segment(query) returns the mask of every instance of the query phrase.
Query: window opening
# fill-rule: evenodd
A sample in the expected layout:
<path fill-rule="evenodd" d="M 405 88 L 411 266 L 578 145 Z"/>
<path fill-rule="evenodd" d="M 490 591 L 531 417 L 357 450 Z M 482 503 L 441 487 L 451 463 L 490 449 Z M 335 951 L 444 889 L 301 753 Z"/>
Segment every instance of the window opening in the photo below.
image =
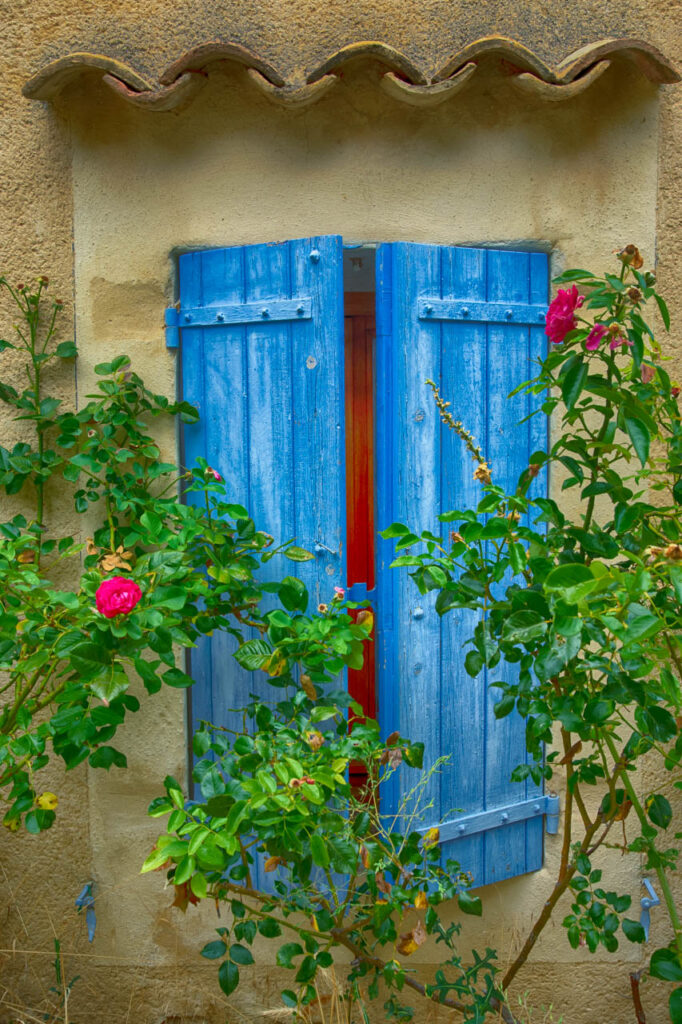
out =
<path fill-rule="evenodd" d="M 344 248 L 343 263 L 344 291 L 345 379 L 347 586 L 355 589 L 358 598 L 374 588 L 375 529 L 374 512 L 374 345 L 376 329 L 375 250 L 362 245 Z M 367 644 L 362 670 L 348 669 L 348 686 L 351 696 L 360 703 L 368 716 L 377 717 L 374 642 Z M 366 781 L 366 772 L 358 765 L 350 765 L 350 782 L 355 787 L 362 787 Z"/>

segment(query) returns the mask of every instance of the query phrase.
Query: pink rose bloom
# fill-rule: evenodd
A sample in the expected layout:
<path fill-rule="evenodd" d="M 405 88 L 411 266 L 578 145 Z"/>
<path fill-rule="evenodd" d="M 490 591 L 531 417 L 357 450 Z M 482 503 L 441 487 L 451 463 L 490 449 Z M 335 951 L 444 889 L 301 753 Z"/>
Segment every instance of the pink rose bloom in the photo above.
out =
<path fill-rule="evenodd" d="M 546 334 L 553 344 L 558 344 L 562 342 L 567 334 L 576 326 L 575 310 L 581 307 L 584 301 L 583 297 L 578 295 L 577 285 L 573 285 L 570 290 L 559 289 L 558 294 L 549 306 L 546 318 Z"/>
<path fill-rule="evenodd" d="M 633 347 L 633 342 L 626 338 L 620 335 L 616 334 L 613 338 L 610 344 L 610 349 L 614 350 L 622 346 Z"/>
<path fill-rule="evenodd" d="M 122 577 L 113 577 L 103 581 L 96 593 L 96 602 L 97 610 L 107 618 L 112 618 L 121 614 L 129 614 L 142 598 L 142 593 L 138 585 L 132 580 Z"/>
<path fill-rule="evenodd" d="M 223 478 L 216 470 L 210 467 L 207 467 L 206 474 L 211 476 L 218 482 L 222 482 Z"/>
<path fill-rule="evenodd" d="M 608 333 L 608 329 L 604 324 L 596 323 L 591 329 L 585 342 L 585 348 L 589 351 L 596 351 L 605 335 Z"/>
<path fill-rule="evenodd" d="M 338 587 L 334 587 L 335 599 L 343 600 L 345 593 L 345 589 Z"/>

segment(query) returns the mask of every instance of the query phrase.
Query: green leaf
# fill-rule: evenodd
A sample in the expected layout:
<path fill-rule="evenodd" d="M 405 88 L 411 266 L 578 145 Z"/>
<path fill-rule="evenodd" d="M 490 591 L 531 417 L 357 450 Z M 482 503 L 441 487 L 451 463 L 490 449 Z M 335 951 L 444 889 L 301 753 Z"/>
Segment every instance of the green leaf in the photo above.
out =
<path fill-rule="evenodd" d="M 671 1024 L 682 1024 L 682 988 L 677 988 L 669 995 L 669 1011 Z"/>
<path fill-rule="evenodd" d="M 648 428 L 641 419 L 637 419 L 626 416 L 624 418 L 625 427 L 642 466 L 646 465 L 648 459 L 650 446 L 650 436 Z"/>
<path fill-rule="evenodd" d="M 571 365 L 567 372 L 560 377 L 561 390 L 563 400 L 568 410 L 573 408 L 582 391 L 588 375 L 588 366 L 581 358 Z"/>
<path fill-rule="evenodd" d="M 642 943 L 646 941 L 645 931 L 642 925 L 638 922 L 626 918 L 622 920 L 622 928 L 624 933 L 628 940 L 634 943 Z"/>
<path fill-rule="evenodd" d="M 286 557 L 292 561 L 297 562 L 303 562 L 313 560 L 315 555 L 303 548 L 294 546 L 288 548 L 283 552 Z"/>
<path fill-rule="evenodd" d="M 470 650 L 466 655 L 464 663 L 466 672 L 472 677 L 476 677 L 480 673 L 484 666 L 484 660 L 481 654 L 475 650 Z"/>
<path fill-rule="evenodd" d="M 230 960 L 235 963 L 244 966 L 252 965 L 255 962 L 253 956 L 247 948 L 239 944 L 235 944 L 230 947 L 229 954 Z"/>
<path fill-rule="evenodd" d="M 459 907 L 463 913 L 480 917 L 482 914 L 482 905 L 480 897 L 472 895 L 466 891 L 459 894 L 457 898 Z"/>
<path fill-rule="evenodd" d="M 222 941 L 216 940 L 206 944 L 199 955 L 211 960 L 218 959 L 224 956 L 227 951 L 227 945 Z"/>
<path fill-rule="evenodd" d="M 301 945 L 295 942 L 291 942 L 283 945 L 278 951 L 276 955 L 276 962 L 278 966 L 291 969 L 293 965 L 292 961 L 294 957 L 304 954 Z"/>
<path fill-rule="evenodd" d="M 655 951 L 652 955 L 649 968 L 651 976 L 662 980 L 676 982 L 682 981 L 682 966 L 675 953 L 670 948 L 662 948 Z"/>
<path fill-rule="evenodd" d="M 502 634 L 504 639 L 512 642 L 525 643 L 535 639 L 545 634 L 547 630 L 547 623 L 539 612 L 529 609 L 525 609 L 513 613 L 505 621 Z"/>
<path fill-rule="evenodd" d="M 329 855 L 326 842 L 324 838 L 319 833 L 315 832 L 310 836 L 310 844 L 313 861 L 319 868 L 327 868 L 329 865 Z"/>
<path fill-rule="evenodd" d="M 88 759 L 88 763 L 93 767 L 101 767 L 109 770 L 112 765 L 122 768 L 127 767 L 127 760 L 124 754 L 109 746 L 101 746 L 92 752 Z"/>
<path fill-rule="evenodd" d="M 662 318 L 667 332 L 670 328 L 670 316 L 667 305 L 662 297 L 656 293 L 653 294 L 656 301 Z"/>
<path fill-rule="evenodd" d="M 239 981 L 239 971 L 237 965 L 230 960 L 226 960 L 220 966 L 218 974 L 219 983 L 222 990 L 228 997 L 238 987 Z"/>
<path fill-rule="evenodd" d="M 596 280 L 595 276 L 593 273 L 586 270 L 578 269 L 569 269 L 552 279 L 553 283 L 558 284 L 566 282 L 572 282 L 582 280 Z"/>
<path fill-rule="evenodd" d="M 184 588 L 176 586 L 170 586 L 168 587 L 159 587 L 151 594 L 151 604 L 155 607 L 166 608 L 170 610 L 177 611 L 182 610 L 191 599 L 187 592 Z"/>
<path fill-rule="evenodd" d="M 281 927 L 276 920 L 269 918 L 265 918 L 257 922 L 258 932 L 268 938 L 273 938 L 281 935 Z"/>
<path fill-rule="evenodd" d="M 101 674 L 90 681 L 89 685 L 92 692 L 101 700 L 106 704 L 108 704 L 127 689 L 129 685 L 128 679 L 124 671 L 118 666 L 108 666 L 103 670 Z"/>
<path fill-rule="evenodd" d="M 266 642 L 260 638 L 255 638 L 241 645 L 234 654 L 235 660 L 244 668 L 250 671 L 260 668 L 268 661 L 272 654 L 272 650 Z"/>
<path fill-rule="evenodd" d="M 672 819 L 672 809 L 668 800 L 660 794 L 655 794 L 648 798 L 645 804 L 648 816 L 653 824 L 663 829 L 667 829 Z"/>
<path fill-rule="evenodd" d="M 395 522 L 385 529 L 386 530 L 379 531 L 379 535 L 384 539 L 388 539 L 405 536 L 410 533 L 409 528 L 400 523 Z"/>
<path fill-rule="evenodd" d="M 304 956 L 304 958 L 295 976 L 295 980 L 300 984 L 306 983 L 312 980 L 315 976 L 318 966 L 315 957 L 311 955 Z"/>
<path fill-rule="evenodd" d="M 186 688 L 193 685 L 194 680 L 188 675 L 175 667 L 167 670 L 163 675 L 163 680 L 166 685 L 175 688 Z"/>
<path fill-rule="evenodd" d="M 403 755 L 404 761 L 408 766 L 421 769 L 423 766 L 424 750 L 425 746 L 422 740 L 407 744 L 403 749 Z"/>
<path fill-rule="evenodd" d="M 74 342 L 71 341 L 67 342 L 63 342 L 58 345 L 55 350 L 56 355 L 60 358 L 73 358 L 78 355 L 77 348 Z"/>

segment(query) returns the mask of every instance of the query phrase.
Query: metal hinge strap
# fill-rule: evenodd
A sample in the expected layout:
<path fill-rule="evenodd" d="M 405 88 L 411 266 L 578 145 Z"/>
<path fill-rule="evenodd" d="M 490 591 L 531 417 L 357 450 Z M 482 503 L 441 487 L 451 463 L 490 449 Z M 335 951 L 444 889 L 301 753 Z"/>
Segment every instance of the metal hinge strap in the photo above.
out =
<path fill-rule="evenodd" d="M 440 843 L 521 822 L 544 815 L 546 819 L 546 831 L 554 835 L 558 830 L 559 797 L 554 795 L 543 795 L 530 800 L 498 807 L 494 809 L 460 817 L 438 825 Z M 428 827 L 419 829 L 420 832 L 428 832 Z"/>
<path fill-rule="evenodd" d="M 545 305 L 472 301 L 432 298 L 418 299 L 417 312 L 419 320 L 512 324 L 518 326 L 537 326 L 544 324 L 547 309 Z"/>
<path fill-rule="evenodd" d="M 223 303 L 200 307 L 182 308 L 179 313 L 179 323 L 181 327 L 200 328 L 232 326 L 253 323 L 264 323 L 288 321 L 308 320 L 312 318 L 312 299 L 308 297 L 289 299 L 268 299 L 257 302 L 237 303 Z"/>

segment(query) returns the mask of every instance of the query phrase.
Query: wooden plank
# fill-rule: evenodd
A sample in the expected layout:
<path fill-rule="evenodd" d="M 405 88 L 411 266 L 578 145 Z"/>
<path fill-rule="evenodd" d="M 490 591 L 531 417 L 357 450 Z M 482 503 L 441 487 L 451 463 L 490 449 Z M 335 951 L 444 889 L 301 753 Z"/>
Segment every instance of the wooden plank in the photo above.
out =
<path fill-rule="evenodd" d="M 528 463 L 529 449 L 529 425 L 519 423 L 529 412 L 528 396 L 522 395 L 508 399 L 509 393 L 516 385 L 530 376 L 528 327 L 496 324 L 488 326 L 488 452 L 494 482 L 513 492 L 519 476 Z M 489 726 L 486 737 L 486 807 L 490 809 L 529 798 L 535 794 L 527 790 L 526 783 L 511 782 L 512 770 L 526 759 L 525 724 L 519 715 L 511 714 L 498 721 L 494 717 L 494 706 L 499 698 L 499 692 L 489 688 L 487 706 Z M 526 871 L 526 824 L 518 823 L 502 829 L 493 829 L 486 834 L 485 865 L 486 883 L 501 880 Z M 488 251 L 488 298 L 492 301 L 527 302 L 529 293 L 529 255 L 524 253 Z M 513 681 L 517 673 L 516 667 L 502 663 L 489 674 L 489 683 L 496 679 Z M 501 589 L 510 581 L 504 580 Z"/>
<path fill-rule="evenodd" d="M 457 810 L 466 814 L 485 809 L 485 747 L 487 684 L 485 672 L 473 679 L 464 671 L 465 641 L 473 634 L 478 617 L 474 611 L 454 610 L 442 618 L 442 642 L 443 688 L 441 697 L 443 750 L 452 758 L 442 775 L 442 813 L 447 819 Z M 487 345 L 485 325 L 474 323 L 443 323 L 442 396 L 451 403 L 450 411 L 474 436 L 485 452 L 487 443 Z M 475 466 L 460 437 L 445 426 L 441 426 L 443 487 L 442 510 L 474 508 L 482 494 L 482 486 L 472 477 Z M 442 295 L 471 301 L 486 298 L 486 251 L 481 249 L 447 248 L 442 253 Z M 443 857 L 457 859 L 471 875 L 476 886 L 484 880 L 484 835 L 475 835 L 443 845 Z M 451 526 L 444 523 L 441 528 L 448 542 Z"/>
<path fill-rule="evenodd" d="M 291 241 L 292 287 L 296 293 L 306 291 L 313 299 L 313 320 L 303 324 L 292 324 L 292 354 L 294 485 L 296 493 L 296 536 L 303 547 L 314 552 L 315 544 L 324 546 L 313 560 L 296 566 L 296 573 L 309 589 L 312 608 L 333 598 L 333 586 L 346 587 L 345 502 L 344 363 L 342 240 L 338 235 Z M 319 260 L 310 260 L 310 252 L 318 250 Z"/>
<path fill-rule="evenodd" d="M 394 358 L 396 363 L 395 422 L 395 447 L 385 455 L 396 459 L 394 505 L 396 519 L 410 525 L 416 532 L 437 527 L 436 516 L 441 506 L 441 473 L 440 428 L 437 411 L 424 380 L 440 376 L 441 343 L 440 326 L 419 321 L 415 315 L 416 301 L 421 296 L 440 292 L 440 247 L 397 243 L 394 247 L 394 284 L 393 303 L 394 329 Z M 407 737 L 424 742 L 424 766 L 428 772 L 442 753 L 441 726 L 441 707 L 440 621 L 434 610 L 435 594 L 420 595 L 406 572 L 397 573 L 395 618 L 398 661 L 393 704 L 382 708 L 385 720 Z M 437 773 L 431 776 L 421 792 L 422 806 L 432 803 L 427 817 L 439 819 L 441 812 L 440 779 Z M 418 779 L 406 766 L 398 773 L 400 798 L 404 799 Z M 403 827 L 412 827 L 412 822 L 405 818 Z"/>

